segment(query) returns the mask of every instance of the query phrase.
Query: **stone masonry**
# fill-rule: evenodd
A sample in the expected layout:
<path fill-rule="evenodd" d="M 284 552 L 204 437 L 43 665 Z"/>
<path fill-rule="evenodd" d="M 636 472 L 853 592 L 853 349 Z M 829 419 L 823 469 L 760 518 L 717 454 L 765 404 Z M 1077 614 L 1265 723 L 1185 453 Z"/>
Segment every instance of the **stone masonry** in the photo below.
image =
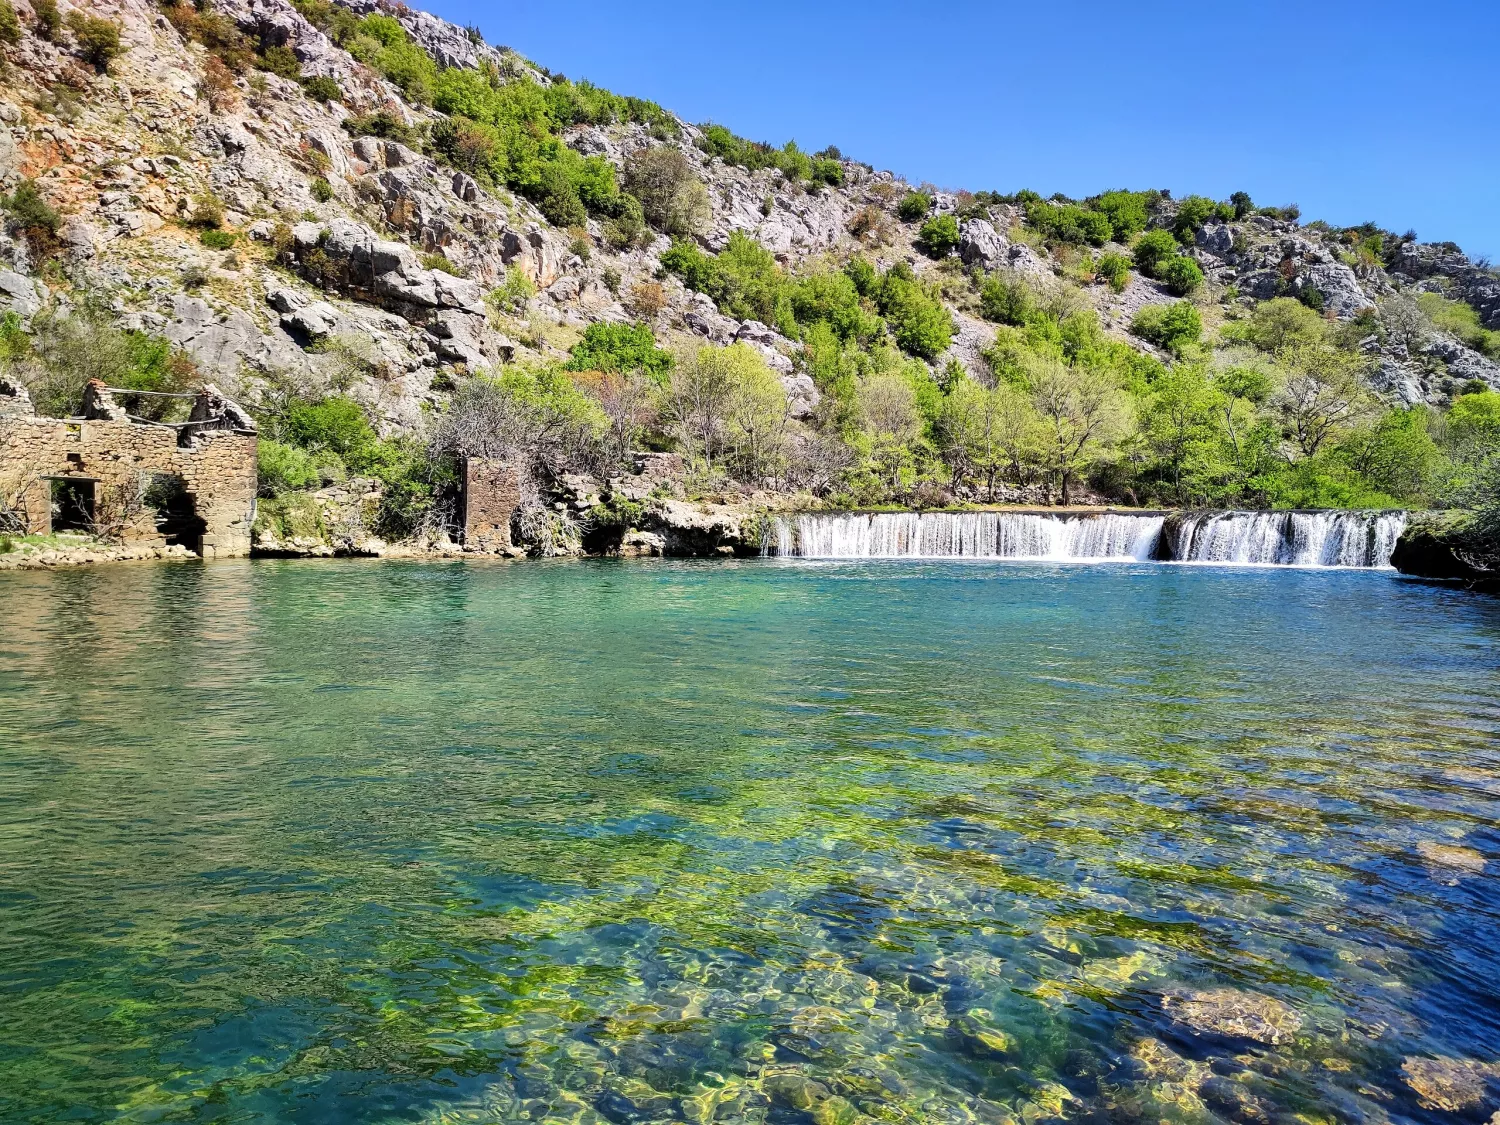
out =
<path fill-rule="evenodd" d="M 178 427 L 130 421 L 101 384 L 90 384 L 84 417 L 64 419 L 35 416 L 19 395 L 6 395 L 0 386 L 0 423 L 0 514 L 8 509 L 29 534 L 51 532 L 53 481 L 71 482 L 85 496 L 97 530 L 127 543 L 164 543 L 152 497 L 164 493 L 175 497 L 180 524 L 198 533 L 183 544 L 207 558 L 249 555 L 256 489 L 257 438 L 247 414 L 207 386 L 194 403 L 193 421 Z"/>
<path fill-rule="evenodd" d="M 519 477 L 514 468 L 506 462 L 469 456 L 465 461 L 464 473 L 462 529 L 464 546 L 491 551 L 503 550 L 512 546 L 511 529 L 512 517 L 521 504 Z"/>

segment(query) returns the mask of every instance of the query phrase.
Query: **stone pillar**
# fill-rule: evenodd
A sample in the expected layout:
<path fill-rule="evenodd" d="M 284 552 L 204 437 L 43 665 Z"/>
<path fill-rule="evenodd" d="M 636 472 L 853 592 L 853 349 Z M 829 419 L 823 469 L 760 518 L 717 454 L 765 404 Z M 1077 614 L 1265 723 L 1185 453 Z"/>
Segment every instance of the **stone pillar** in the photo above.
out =
<path fill-rule="evenodd" d="M 464 545 L 483 550 L 503 550 L 511 546 L 511 519 L 521 503 L 519 474 L 507 461 L 470 457 L 465 459 L 462 510 L 462 537 Z"/>

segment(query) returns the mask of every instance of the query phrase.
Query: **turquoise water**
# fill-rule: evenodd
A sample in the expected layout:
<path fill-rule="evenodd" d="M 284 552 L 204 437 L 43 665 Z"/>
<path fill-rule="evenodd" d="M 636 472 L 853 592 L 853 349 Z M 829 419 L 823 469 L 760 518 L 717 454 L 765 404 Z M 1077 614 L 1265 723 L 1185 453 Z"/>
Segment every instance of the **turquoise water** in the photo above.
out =
<path fill-rule="evenodd" d="M 1500 799 L 1500 603 L 1381 574 L 1116 565 L 577 562 L 503 564 L 259 561 L 0 574 L 0 1121 L 197 1122 L 674 1121 L 846 1125 L 856 1122 L 1485 1121 L 1500 1068 Z M 1412 1082 L 1412 1057 L 1469 1075 L 1467 1095 Z"/>

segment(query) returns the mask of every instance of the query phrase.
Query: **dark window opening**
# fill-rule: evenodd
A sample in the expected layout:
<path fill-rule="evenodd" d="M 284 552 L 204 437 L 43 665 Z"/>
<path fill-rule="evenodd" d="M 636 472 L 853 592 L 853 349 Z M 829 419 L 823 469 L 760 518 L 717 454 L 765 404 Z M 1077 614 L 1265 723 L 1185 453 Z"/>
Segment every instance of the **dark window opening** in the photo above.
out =
<path fill-rule="evenodd" d="M 168 545 L 181 545 L 196 551 L 200 549 L 200 540 L 206 529 L 206 522 L 197 514 L 194 496 L 186 490 L 181 478 L 164 474 L 153 477 L 144 494 L 144 502 L 155 511 L 156 531 L 165 538 Z"/>
<path fill-rule="evenodd" d="M 95 515 L 95 481 L 55 478 L 51 482 L 51 528 L 52 532 L 71 531 L 92 532 Z"/>

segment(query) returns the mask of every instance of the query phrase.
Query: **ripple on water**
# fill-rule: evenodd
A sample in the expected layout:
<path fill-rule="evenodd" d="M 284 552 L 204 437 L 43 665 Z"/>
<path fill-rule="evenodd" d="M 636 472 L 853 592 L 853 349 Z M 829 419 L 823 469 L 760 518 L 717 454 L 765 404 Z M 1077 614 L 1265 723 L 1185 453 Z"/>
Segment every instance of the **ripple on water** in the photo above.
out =
<path fill-rule="evenodd" d="M 355 561 L 126 568 L 0 577 L 0 1117 L 4 1120 L 806 1122 L 1281 1121 L 1441 1120 L 1490 1114 L 1499 1074 L 1500 691 L 1494 656 L 1500 605 L 1379 574 L 957 564 L 597 563 L 498 568 Z"/>

